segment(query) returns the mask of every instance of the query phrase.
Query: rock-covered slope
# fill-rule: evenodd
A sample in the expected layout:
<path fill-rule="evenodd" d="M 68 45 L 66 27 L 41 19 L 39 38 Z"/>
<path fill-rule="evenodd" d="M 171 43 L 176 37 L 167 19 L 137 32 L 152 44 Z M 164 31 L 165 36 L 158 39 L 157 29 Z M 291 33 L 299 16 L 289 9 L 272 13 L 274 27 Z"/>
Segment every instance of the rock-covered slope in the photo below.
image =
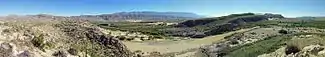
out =
<path fill-rule="evenodd" d="M 101 29 L 91 24 L 86 21 L 66 20 L 55 20 L 51 19 L 37 20 L 33 20 L 27 19 L 29 20 L 1 20 L 0 23 L 0 57 L 84 57 L 88 56 L 95 57 L 130 57 L 131 55 L 130 51 L 128 51 L 127 47 L 118 40 L 103 33 L 103 29 Z"/>
<path fill-rule="evenodd" d="M 324 37 L 319 35 L 323 35 L 324 29 L 310 28 L 301 28 L 303 27 L 295 28 L 290 28 L 276 27 L 273 27 L 269 28 L 260 28 L 245 32 L 239 33 L 234 34 L 225 38 L 226 40 L 222 42 L 216 43 L 209 46 L 203 47 L 202 48 L 200 52 L 207 56 L 208 57 L 258 57 L 256 56 L 263 57 L 303 57 L 310 56 L 321 57 L 325 55 L 320 51 L 325 51 L 322 49 L 317 49 L 320 48 L 324 48 L 322 47 L 309 47 L 308 49 L 308 45 L 318 45 L 322 46 L 324 38 L 321 37 Z M 310 50 L 313 50 L 314 48 L 317 52 L 315 54 L 311 54 Z M 283 30 L 284 30 L 288 33 L 279 32 Z M 293 49 L 289 47 L 287 46 L 294 46 L 294 48 Z M 299 49 L 299 51 L 294 51 L 296 50 L 295 48 Z M 283 50 L 283 49 L 287 49 L 288 50 Z M 284 53 L 287 52 L 288 54 Z M 319 53 L 318 55 L 316 54 Z"/>

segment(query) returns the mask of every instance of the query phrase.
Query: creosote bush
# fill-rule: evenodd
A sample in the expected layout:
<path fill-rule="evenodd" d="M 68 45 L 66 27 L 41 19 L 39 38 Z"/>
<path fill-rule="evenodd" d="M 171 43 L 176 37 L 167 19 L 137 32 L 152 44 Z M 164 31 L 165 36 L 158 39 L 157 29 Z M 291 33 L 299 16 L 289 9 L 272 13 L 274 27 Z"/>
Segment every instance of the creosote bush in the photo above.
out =
<path fill-rule="evenodd" d="M 126 40 L 130 41 L 135 39 L 133 38 L 127 38 Z"/>
<path fill-rule="evenodd" d="M 9 29 L 5 29 L 1 31 L 5 33 L 10 33 L 10 30 Z"/>
<path fill-rule="evenodd" d="M 299 52 L 300 50 L 297 46 L 293 45 L 287 45 L 286 50 L 285 48 L 285 52 L 288 56 L 288 54 L 294 54 Z"/>
<path fill-rule="evenodd" d="M 67 57 L 67 54 L 63 51 L 58 51 L 54 53 L 53 52 L 52 56 L 59 57 Z"/>
<path fill-rule="evenodd" d="M 50 48 L 54 47 L 54 45 L 48 42 L 45 42 L 44 38 L 44 34 L 40 34 L 39 36 L 34 37 L 31 41 L 34 46 L 42 50 L 43 52 L 44 50 L 44 48 Z"/>
<path fill-rule="evenodd" d="M 68 49 L 70 50 L 66 50 L 72 55 L 78 55 L 78 50 L 77 50 L 73 48 Z"/>
<path fill-rule="evenodd" d="M 281 29 L 283 30 L 279 30 L 279 33 L 284 34 L 288 34 L 288 31 Z"/>
<path fill-rule="evenodd" d="M 124 40 L 127 38 L 124 36 L 116 36 L 117 39 L 118 37 L 118 39 L 123 41 Z"/>

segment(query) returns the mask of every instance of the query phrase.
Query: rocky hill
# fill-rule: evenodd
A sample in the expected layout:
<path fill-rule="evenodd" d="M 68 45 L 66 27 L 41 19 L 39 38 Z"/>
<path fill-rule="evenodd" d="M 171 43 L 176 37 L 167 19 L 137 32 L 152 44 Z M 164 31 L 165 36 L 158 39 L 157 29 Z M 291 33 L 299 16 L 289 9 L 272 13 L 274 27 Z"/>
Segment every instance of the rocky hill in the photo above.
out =
<path fill-rule="evenodd" d="M 182 22 L 175 26 L 178 28 L 169 29 L 168 28 L 166 33 L 172 33 L 169 35 L 180 36 L 185 36 L 190 37 L 199 38 L 211 35 L 220 34 L 228 31 L 232 31 L 237 29 L 242 25 L 246 24 L 247 23 L 253 22 L 257 22 L 265 20 L 270 20 L 275 19 L 284 18 L 283 16 L 276 14 L 266 14 L 260 15 L 252 13 L 245 13 L 241 14 L 234 14 L 226 16 L 211 18 L 200 19 L 194 20 L 190 20 L 183 22 Z M 176 29 L 179 28 L 181 29 Z M 186 30 L 183 30 L 184 29 Z"/>

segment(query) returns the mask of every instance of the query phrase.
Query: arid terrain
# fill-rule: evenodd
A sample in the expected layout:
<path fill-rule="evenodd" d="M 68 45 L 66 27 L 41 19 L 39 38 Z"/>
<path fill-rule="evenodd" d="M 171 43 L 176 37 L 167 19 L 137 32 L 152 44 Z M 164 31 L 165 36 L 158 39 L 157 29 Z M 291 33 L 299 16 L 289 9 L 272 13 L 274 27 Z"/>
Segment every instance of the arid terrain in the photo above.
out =
<path fill-rule="evenodd" d="M 0 57 L 325 57 L 325 0 L 0 0 Z"/>
<path fill-rule="evenodd" d="M 204 18 L 185 20 L 150 20 L 148 21 L 144 20 L 140 21 L 136 20 L 120 21 L 87 20 L 87 18 L 94 18 L 92 17 L 84 17 L 80 16 L 66 17 L 62 16 L 44 15 L 10 16 L 0 17 L 0 57 L 325 57 L 325 52 L 324 48 L 325 26 L 321 24 L 325 24 L 325 18 L 319 17 L 312 19 L 286 18 L 279 14 L 271 14 L 269 13 L 265 14 L 243 13 L 241 14 L 231 14 L 227 16 Z"/>

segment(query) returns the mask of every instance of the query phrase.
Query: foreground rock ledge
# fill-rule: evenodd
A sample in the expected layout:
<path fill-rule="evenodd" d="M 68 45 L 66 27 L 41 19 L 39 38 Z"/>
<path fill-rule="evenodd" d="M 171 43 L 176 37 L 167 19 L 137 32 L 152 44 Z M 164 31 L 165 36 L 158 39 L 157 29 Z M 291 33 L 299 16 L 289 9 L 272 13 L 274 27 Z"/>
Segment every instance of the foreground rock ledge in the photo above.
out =
<path fill-rule="evenodd" d="M 0 57 L 56 57 L 89 57 L 87 56 L 96 57 L 131 57 L 131 54 L 124 44 L 123 44 L 118 40 L 110 36 L 104 34 L 101 29 L 93 25 L 86 21 L 68 20 L 41 20 L 43 21 L 37 20 L 9 20 L 7 21 L 1 21 L 0 28 L 0 44 L 1 42 L 0 51 Z"/>

